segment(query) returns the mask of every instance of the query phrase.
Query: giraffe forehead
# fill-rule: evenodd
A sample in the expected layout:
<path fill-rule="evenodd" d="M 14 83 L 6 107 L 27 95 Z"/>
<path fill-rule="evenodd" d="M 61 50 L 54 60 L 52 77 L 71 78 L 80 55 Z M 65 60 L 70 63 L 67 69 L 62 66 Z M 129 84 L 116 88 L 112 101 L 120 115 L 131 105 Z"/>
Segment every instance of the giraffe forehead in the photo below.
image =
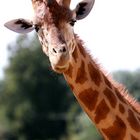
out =
<path fill-rule="evenodd" d="M 70 9 L 63 6 L 59 5 L 58 4 L 49 6 L 41 3 L 40 5 L 35 8 L 35 14 L 36 19 L 35 19 L 38 23 L 43 24 L 51 25 L 54 24 L 52 25 L 59 26 L 61 24 L 66 23 L 72 19 L 73 13 Z"/>
<path fill-rule="evenodd" d="M 72 17 L 72 11 L 69 9 L 65 7 L 58 5 L 54 6 L 51 7 L 51 5 L 48 9 L 48 13 L 50 13 L 50 15 L 55 21 L 64 20 L 70 20 Z"/>

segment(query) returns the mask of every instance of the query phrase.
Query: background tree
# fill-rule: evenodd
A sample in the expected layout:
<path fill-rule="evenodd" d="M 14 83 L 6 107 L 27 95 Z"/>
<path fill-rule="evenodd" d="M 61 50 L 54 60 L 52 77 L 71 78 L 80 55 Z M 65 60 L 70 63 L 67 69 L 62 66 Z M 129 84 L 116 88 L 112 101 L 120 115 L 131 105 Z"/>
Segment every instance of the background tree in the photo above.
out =
<path fill-rule="evenodd" d="M 29 40 L 27 36 L 22 36 L 18 38 L 17 42 L 9 47 L 11 56 L 9 65 L 5 72 L 5 76 L 3 94 L 2 99 L 5 106 L 6 111 L 6 115 L 9 121 L 10 130 L 11 134 L 14 134 L 16 139 L 34 140 L 34 139 L 38 140 L 42 140 L 51 138 L 58 139 L 63 135 L 66 135 L 66 130 L 67 126 L 65 117 L 67 112 L 71 105 L 73 99 L 70 93 L 69 89 L 64 81 L 62 76 L 54 74 L 51 70 L 48 60 L 43 54 L 37 39 L 31 39 Z"/>
<path fill-rule="evenodd" d="M 19 36 L 15 43 L 9 46 L 9 66 L 5 70 L 5 75 L 4 79 L 1 83 L 0 94 L 0 98 L 1 104 L 0 109 L 0 113 L 4 114 L 0 119 L 4 131 L 2 140 L 60 140 L 58 139 L 67 140 L 82 140 L 87 139 L 91 140 L 95 138 L 99 140 L 100 136 L 96 136 L 97 133 L 91 123 L 87 118 L 84 113 L 81 113 L 81 109 L 75 100 L 73 95 L 70 91 L 62 76 L 57 74 L 52 71 L 47 58 L 42 52 L 41 47 L 36 37 Z"/>

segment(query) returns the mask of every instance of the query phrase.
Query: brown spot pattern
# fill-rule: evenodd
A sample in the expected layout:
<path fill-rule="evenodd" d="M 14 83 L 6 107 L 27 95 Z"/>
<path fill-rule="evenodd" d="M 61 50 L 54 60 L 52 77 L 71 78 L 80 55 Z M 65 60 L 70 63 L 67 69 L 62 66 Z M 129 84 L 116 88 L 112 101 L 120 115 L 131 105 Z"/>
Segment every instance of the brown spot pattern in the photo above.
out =
<path fill-rule="evenodd" d="M 119 89 L 115 89 L 116 94 L 118 98 L 121 102 L 126 104 L 126 102 L 124 98 L 118 90 Z"/>
<path fill-rule="evenodd" d="M 121 104 L 119 104 L 119 111 L 123 114 L 125 111 L 125 109 L 123 105 Z"/>
<path fill-rule="evenodd" d="M 116 120 L 114 122 L 112 126 L 106 129 L 102 129 L 103 133 L 106 135 L 109 140 L 124 140 L 124 139 L 126 132 L 126 126 L 124 122 L 117 116 L 116 115 Z"/>
<path fill-rule="evenodd" d="M 95 115 L 95 121 L 97 124 L 101 122 L 100 121 L 106 118 L 108 113 L 109 113 L 110 110 L 105 101 L 106 100 L 102 100 L 97 107 L 95 113 L 96 117 Z"/>
<path fill-rule="evenodd" d="M 108 98 L 107 99 L 112 107 L 115 108 L 116 104 L 117 104 L 117 100 L 113 92 L 108 88 L 107 88 L 103 91 L 104 95 Z"/>
<path fill-rule="evenodd" d="M 70 64 L 69 63 L 69 67 L 68 70 L 64 73 L 67 75 L 71 78 L 72 78 L 73 68 L 74 67 Z"/>
<path fill-rule="evenodd" d="M 99 93 L 95 90 L 92 89 L 92 88 L 88 88 L 90 89 L 87 89 L 83 91 L 80 93 L 79 94 L 79 99 L 83 102 L 81 103 L 85 103 L 84 104 L 90 111 L 94 110 L 97 102 L 98 96 Z"/>
<path fill-rule="evenodd" d="M 100 73 L 98 69 L 94 67 L 92 63 L 89 63 L 88 66 L 89 73 L 92 81 L 98 86 L 100 86 L 101 81 L 101 77 Z"/>
<path fill-rule="evenodd" d="M 128 118 L 127 119 L 132 129 L 133 129 L 138 132 L 140 132 L 140 124 L 136 118 L 134 114 L 130 109 L 128 112 Z"/>
<path fill-rule="evenodd" d="M 77 48 L 76 47 L 72 55 L 75 61 L 76 62 L 77 62 L 78 56 Z"/>
<path fill-rule="evenodd" d="M 86 53 L 82 45 L 79 43 L 78 46 L 80 52 L 83 56 L 85 58 L 86 57 Z"/>
<path fill-rule="evenodd" d="M 78 83 L 83 84 L 87 79 L 87 74 L 85 70 L 85 63 L 82 61 L 81 65 L 78 70 L 77 72 L 76 81 L 75 79 L 76 83 Z"/>
<path fill-rule="evenodd" d="M 112 89 L 112 85 L 110 81 L 109 81 L 105 75 L 103 75 L 105 83 L 110 89 Z"/>
<path fill-rule="evenodd" d="M 138 140 L 135 136 L 131 135 L 131 140 Z"/>

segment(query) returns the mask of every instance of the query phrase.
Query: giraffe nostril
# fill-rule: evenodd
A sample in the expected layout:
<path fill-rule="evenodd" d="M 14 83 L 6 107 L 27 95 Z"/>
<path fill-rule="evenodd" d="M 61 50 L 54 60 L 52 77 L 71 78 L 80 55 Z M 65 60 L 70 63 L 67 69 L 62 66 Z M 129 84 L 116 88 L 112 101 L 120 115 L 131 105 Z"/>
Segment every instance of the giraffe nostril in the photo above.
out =
<path fill-rule="evenodd" d="M 53 52 L 56 53 L 58 52 L 53 48 Z"/>
<path fill-rule="evenodd" d="M 60 52 L 64 52 L 62 53 L 66 52 L 66 48 L 64 46 L 61 50 L 60 48 Z"/>
<path fill-rule="evenodd" d="M 64 46 L 60 48 L 54 48 L 53 47 L 52 52 L 56 54 L 62 53 L 66 53 L 66 51 L 67 51 L 65 46 Z"/>

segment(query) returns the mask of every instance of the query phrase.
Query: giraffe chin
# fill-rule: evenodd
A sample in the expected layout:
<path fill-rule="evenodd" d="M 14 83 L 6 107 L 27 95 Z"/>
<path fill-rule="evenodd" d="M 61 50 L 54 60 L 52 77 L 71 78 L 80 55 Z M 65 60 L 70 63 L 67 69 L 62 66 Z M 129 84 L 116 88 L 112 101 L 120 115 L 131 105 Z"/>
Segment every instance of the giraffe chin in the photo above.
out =
<path fill-rule="evenodd" d="M 69 66 L 68 63 L 67 65 L 61 66 L 52 66 L 52 69 L 56 72 L 61 74 L 68 70 Z"/>

